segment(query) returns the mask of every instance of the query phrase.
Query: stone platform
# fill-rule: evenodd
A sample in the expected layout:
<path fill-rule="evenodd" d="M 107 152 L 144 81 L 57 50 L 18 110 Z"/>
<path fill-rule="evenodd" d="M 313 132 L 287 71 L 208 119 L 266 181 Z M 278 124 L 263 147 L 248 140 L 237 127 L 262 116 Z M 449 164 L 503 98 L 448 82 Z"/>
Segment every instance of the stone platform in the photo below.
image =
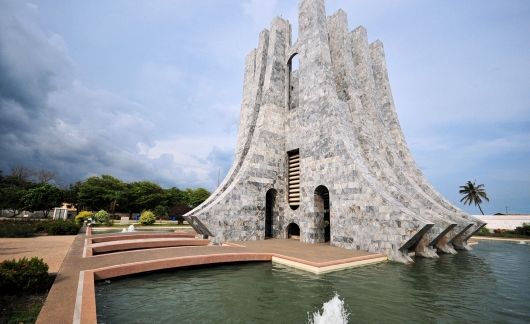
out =
<path fill-rule="evenodd" d="M 96 239 L 101 235 L 88 236 L 80 233 L 75 239 L 67 255 L 38 318 L 37 323 L 96 323 L 95 281 L 152 271 L 173 268 L 235 262 L 275 262 L 315 273 L 321 273 L 339 270 L 388 260 L 385 255 L 344 249 L 324 244 L 308 244 L 293 240 L 272 239 L 259 241 L 231 242 L 219 245 L 151 248 L 90 256 L 85 252 L 89 243 Z M 145 238 L 146 243 L 153 239 Z"/>

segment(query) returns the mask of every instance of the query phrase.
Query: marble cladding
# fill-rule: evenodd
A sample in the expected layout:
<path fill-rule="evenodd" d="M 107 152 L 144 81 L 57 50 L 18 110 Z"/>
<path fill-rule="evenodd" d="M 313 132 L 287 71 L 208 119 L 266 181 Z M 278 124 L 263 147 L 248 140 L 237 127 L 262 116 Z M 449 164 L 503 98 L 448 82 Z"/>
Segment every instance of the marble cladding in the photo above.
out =
<path fill-rule="evenodd" d="M 410 262 L 408 251 L 427 257 L 437 257 L 437 252 L 456 253 L 455 249 L 469 249 L 467 239 L 486 224 L 455 207 L 436 191 L 419 170 L 406 143 L 394 106 L 382 42 L 369 43 L 366 30 L 360 26 L 349 32 L 346 14 L 343 10 L 326 17 L 324 0 L 302 0 L 299 4 L 298 40 L 293 43 L 290 22 L 276 17 L 270 27 L 260 32 L 258 46 L 246 56 L 239 132 L 234 162 L 226 177 L 210 198 L 185 216 L 199 220 L 211 233 L 213 242 L 265 239 L 266 204 L 271 202 L 272 237 L 288 238 L 288 224 L 295 223 L 300 227 L 300 240 L 309 243 L 325 242 L 324 210 L 315 201 L 315 188 L 324 186 L 329 190 L 330 244 L 344 248 L 386 253 L 391 260 Z M 287 152 L 296 149 L 300 151 L 300 206 L 294 210 L 288 205 Z M 290 64 L 294 56 L 299 60 L 298 69 L 294 72 Z M 267 202 L 266 192 L 274 189 L 275 200 Z"/>

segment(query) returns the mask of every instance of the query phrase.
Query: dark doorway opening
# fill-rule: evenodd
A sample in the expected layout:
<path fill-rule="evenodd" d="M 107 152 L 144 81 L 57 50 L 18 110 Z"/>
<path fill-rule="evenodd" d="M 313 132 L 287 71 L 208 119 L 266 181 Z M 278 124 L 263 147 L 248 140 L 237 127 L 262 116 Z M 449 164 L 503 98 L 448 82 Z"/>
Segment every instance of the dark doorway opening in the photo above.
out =
<path fill-rule="evenodd" d="M 276 198 L 276 190 L 274 189 L 269 189 L 266 194 L 266 199 L 265 222 L 265 238 L 272 238 L 273 236 L 273 222 Z"/>
<path fill-rule="evenodd" d="M 290 223 L 287 228 L 288 238 L 291 239 L 299 239 L 300 237 L 300 230 L 299 226 L 295 223 Z"/>
<path fill-rule="evenodd" d="M 287 94 L 288 99 L 287 103 L 289 109 L 294 109 L 298 107 L 299 103 L 299 58 L 298 53 L 294 53 L 289 59 L 287 64 L 289 73 L 288 82 L 288 90 Z"/>
<path fill-rule="evenodd" d="M 326 186 L 321 185 L 315 189 L 314 198 L 314 203 L 315 211 L 322 222 L 322 226 L 324 230 L 324 242 L 329 242 L 331 237 L 330 232 L 331 227 L 330 220 L 330 206 L 329 191 Z"/>

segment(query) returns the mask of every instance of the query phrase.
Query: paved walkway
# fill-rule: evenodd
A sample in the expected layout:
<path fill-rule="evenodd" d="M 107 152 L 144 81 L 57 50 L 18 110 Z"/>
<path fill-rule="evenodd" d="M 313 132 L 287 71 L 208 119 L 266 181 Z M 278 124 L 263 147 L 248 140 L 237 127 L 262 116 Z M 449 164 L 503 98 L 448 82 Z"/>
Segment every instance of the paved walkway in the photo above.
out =
<path fill-rule="evenodd" d="M 296 240 L 274 239 L 268 239 L 266 240 L 238 242 L 233 242 L 231 243 L 243 246 L 253 252 L 274 253 L 305 260 L 316 263 L 321 263 L 344 259 L 353 258 L 363 256 L 373 255 L 373 253 L 362 251 L 349 250 L 332 246 L 328 243 L 314 244 L 302 243 Z"/>
<path fill-rule="evenodd" d="M 76 236 L 74 235 L 69 235 L 67 236 L 41 236 L 25 238 L 0 238 L 0 262 L 9 259 L 18 259 L 24 257 L 38 257 L 43 259 L 49 266 L 49 272 L 54 273 L 58 272 L 69 249 Z"/>
<path fill-rule="evenodd" d="M 113 272 L 115 268 L 134 267 L 145 269 L 144 264 L 151 264 L 196 259 L 216 259 L 231 258 L 237 261 L 238 255 L 242 256 L 255 255 L 257 260 L 271 260 L 280 255 L 285 256 L 287 264 L 302 261 L 314 267 L 331 267 L 341 263 L 350 262 L 356 258 L 385 258 L 381 255 L 343 249 L 324 244 L 305 244 L 297 241 L 272 239 L 263 241 L 235 242 L 220 246 L 198 246 L 159 248 L 128 251 L 83 257 L 83 251 L 87 242 L 85 234 L 79 234 L 75 239 L 52 288 L 38 318 L 37 323 L 72 323 L 75 311 L 77 317 L 81 309 L 83 313 L 79 323 L 95 322 L 95 296 L 87 298 L 78 296 L 85 296 L 88 289 L 93 295 L 93 280 L 84 283 L 85 274 L 92 270 L 96 270 L 94 278 L 107 278 L 102 273 Z M 89 320 L 83 320 L 84 314 L 92 314 Z M 85 291 L 80 294 L 77 287 L 84 287 Z M 76 304 L 76 300 L 82 300 L 82 305 Z M 79 280 L 82 271 L 84 277 Z M 112 269 L 102 271 L 101 268 Z M 269 258 L 263 258 L 266 254 Z"/>

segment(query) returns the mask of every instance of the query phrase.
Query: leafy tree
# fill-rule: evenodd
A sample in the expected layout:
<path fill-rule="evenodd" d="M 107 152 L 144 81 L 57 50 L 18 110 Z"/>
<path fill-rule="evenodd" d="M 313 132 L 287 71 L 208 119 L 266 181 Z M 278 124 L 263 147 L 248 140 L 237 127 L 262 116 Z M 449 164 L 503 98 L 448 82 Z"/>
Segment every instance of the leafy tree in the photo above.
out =
<path fill-rule="evenodd" d="M 158 184 L 148 181 L 140 181 L 131 183 L 128 187 L 128 195 L 129 208 L 131 212 L 138 212 L 142 210 L 150 210 L 154 208 L 159 205 L 165 205 L 167 200 L 167 196 L 162 188 Z"/>
<path fill-rule="evenodd" d="M 47 183 L 43 183 L 27 190 L 23 195 L 21 199 L 23 204 L 23 208 L 32 212 L 37 211 L 43 211 L 44 217 L 47 218 L 49 210 L 60 205 L 62 201 L 63 195 L 62 191 L 58 188 L 53 185 Z"/>
<path fill-rule="evenodd" d="M 170 209 L 166 206 L 162 205 L 159 205 L 154 208 L 153 213 L 154 213 L 156 217 L 164 217 L 168 216 L 169 210 Z"/>
<path fill-rule="evenodd" d="M 187 198 L 188 197 L 187 192 L 174 187 L 165 190 L 165 205 L 170 209 L 175 206 L 179 204 L 186 204 L 188 203 Z"/>
<path fill-rule="evenodd" d="M 90 177 L 80 184 L 78 195 L 78 203 L 85 209 L 94 210 L 98 210 L 102 209 L 114 211 L 114 208 L 122 203 L 126 202 L 127 185 L 120 180 L 109 175 L 101 175 L 100 177 L 96 176 Z"/>
<path fill-rule="evenodd" d="M 204 201 L 210 196 L 210 192 L 207 190 L 203 188 L 192 189 L 188 188 L 187 190 L 186 188 L 187 200 L 187 204 L 193 207 L 195 207 L 199 205 Z"/>
<path fill-rule="evenodd" d="M 79 193 L 80 187 L 82 183 L 79 181 L 76 182 L 71 184 L 70 183 L 69 187 L 63 190 L 63 197 L 64 201 L 68 203 L 73 205 L 76 209 L 78 214 L 79 212 Z"/>
<path fill-rule="evenodd" d="M 23 208 L 23 204 L 22 197 L 26 192 L 26 191 L 32 184 L 24 177 L 19 175 L 15 175 L 3 176 L 0 170 L 0 210 L 11 210 L 13 213 L 12 217 L 16 216 L 21 212 Z"/>
<path fill-rule="evenodd" d="M 488 198 L 483 184 L 476 186 L 475 182 L 467 181 L 466 185 L 460 186 L 459 193 L 463 195 L 460 201 L 464 203 L 469 205 L 473 202 L 479 208 L 480 212 L 484 215 L 484 213 L 480 205 L 483 201 L 482 199 L 489 202 L 489 198 Z"/>

